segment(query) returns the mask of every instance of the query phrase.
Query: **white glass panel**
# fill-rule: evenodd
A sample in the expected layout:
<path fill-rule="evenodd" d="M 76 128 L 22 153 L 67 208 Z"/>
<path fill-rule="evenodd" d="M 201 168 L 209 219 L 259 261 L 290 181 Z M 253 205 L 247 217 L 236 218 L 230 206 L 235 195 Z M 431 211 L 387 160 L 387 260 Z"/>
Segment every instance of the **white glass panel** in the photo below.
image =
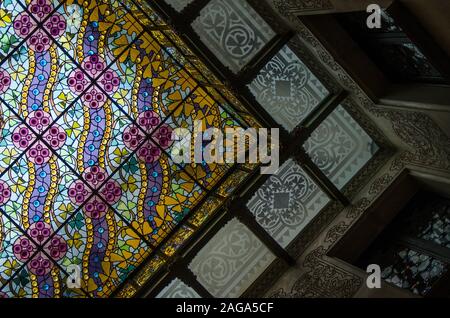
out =
<path fill-rule="evenodd" d="M 228 67 L 235 73 L 239 72 L 275 35 L 271 28 L 245 0 L 212 0 L 201 12 L 200 16 L 194 21 L 192 25 L 195 31 L 207 47 Z"/>
<path fill-rule="evenodd" d="M 195 0 L 166 0 L 167 3 L 171 6 L 177 11 L 180 12 L 187 6 Z"/>
<path fill-rule="evenodd" d="M 273 261 L 275 257 L 250 230 L 236 219 L 233 219 L 218 232 L 205 246 L 193 260 L 188 268 L 196 275 L 199 282 L 215 297 L 225 297 L 232 298 L 239 297 L 263 272 Z"/>
<path fill-rule="evenodd" d="M 180 279 L 176 278 L 166 287 L 160 292 L 156 298 L 201 298 L 197 293 L 197 292 L 190 287 L 183 283 Z"/>
<path fill-rule="evenodd" d="M 370 137 L 342 106 L 339 106 L 314 132 L 311 137 L 305 144 L 304 148 L 311 157 L 313 161 L 340 190 L 349 182 L 372 157 L 379 148 Z"/>
<path fill-rule="evenodd" d="M 256 99 L 277 122 L 289 131 L 291 131 L 301 123 L 319 104 L 329 93 L 329 92 L 292 50 L 288 46 L 284 46 L 279 52 L 260 72 L 256 78 L 249 86 Z"/>
<path fill-rule="evenodd" d="M 258 222 L 281 246 L 286 247 L 322 209 L 329 201 L 327 195 L 319 189 L 317 185 L 308 177 L 301 167 L 296 164 L 293 160 L 289 160 L 282 166 L 276 174 L 270 177 L 267 181 L 257 192 L 247 205 L 249 209 L 255 216 Z"/>

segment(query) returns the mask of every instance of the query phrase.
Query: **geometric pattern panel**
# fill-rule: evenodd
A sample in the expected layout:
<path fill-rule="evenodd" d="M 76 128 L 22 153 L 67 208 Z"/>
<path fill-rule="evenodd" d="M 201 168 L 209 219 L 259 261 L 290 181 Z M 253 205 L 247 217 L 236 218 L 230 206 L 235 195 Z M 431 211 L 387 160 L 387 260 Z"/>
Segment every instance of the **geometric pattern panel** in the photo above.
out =
<path fill-rule="evenodd" d="M 189 268 L 196 276 L 198 281 L 215 297 L 221 298 L 225 297 L 230 298 L 235 298 L 241 296 L 246 290 L 273 261 L 276 258 L 250 230 L 236 219 L 232 219 L 212 238 L 190 263 Z"/>
<path fill-rule="evenodd" d="M 329 92 L 326 88 L 300 59 L 286 44 L 260 72 L 253 82 L 248 86 L 257 100 L 274 119 L 287 130 L 290 132 L 295 128 L 328 96 Z"/>
<path fill-rule="evenodd" d="M 178 12 L 180 12 L 191 3 L 195 0 L 166 0 L 167 3 L 171 6 Z"/>
<path fill-rule="evenodd" d="M 197 292 L 190 287 L 183 283 L 180 279 L 176 278 L 157 295 L 156 298 L 201 298 L 197 293 Z"/>
<path fill-rule="evenodd" d="M 131 0 L 33 0 L 29 1 L 0 1 L 0 30 L 2 35 L 0 62 L 0 293 L 8 297 L 108 297 L 143 263 L 165 238 L 173 235 L 178 224 L 186 218 L 207 193 L 230 168 L 226 165 L 180 166 L 170 156 L 173 145 L 172 131 L 180 127 L 193 130 L 193 121 L 200 120 L 205 128 L 230 128 L 238 125 L 207 92 L 200 88 L 185 66 L 186 61 L 178 61 L 180 54 L 159 31 L 148 33 L 143 25 L 155 26 L 152 18 Z M 81 288 L 69 289 L 66 283 L 71 266 L 78 266 L 81 274 Z"/>
<path fill-rule="evenodd" d="M 379 149 L 373 140 L 342 106 L 338 106 L 336 110 L 315 130 L 304 146 L 305 150 L 309 154 L 313 161 L 334 184 L 337 188 L 341 189 L 357 174 Z"/>
<path fill-rule="evenodd" d="M 225 1 L 217 0 L 212 0 L 201 12 L 199 17 L 193 22 L 192 26 L 202 41 L 216 56 L 226 66 L 235 73 L 239 72 L 275 35 L 274 31 L 270 27 L 245 0 L 229 0 Z"/>
<path fill-rule="evenodd" d="M 247 205 L 250 211 L 254 214 L 257 221 L 281 246 L 286 247 L 313 219 L 329 201 L 328 196 L 318 188 L 318 187 L 307 175 L 300 166 L 291 159 L 284 164 L 275 175 L 271 176 L 261 188 L 259 188 L 254 197 L 249 201 Z"/>

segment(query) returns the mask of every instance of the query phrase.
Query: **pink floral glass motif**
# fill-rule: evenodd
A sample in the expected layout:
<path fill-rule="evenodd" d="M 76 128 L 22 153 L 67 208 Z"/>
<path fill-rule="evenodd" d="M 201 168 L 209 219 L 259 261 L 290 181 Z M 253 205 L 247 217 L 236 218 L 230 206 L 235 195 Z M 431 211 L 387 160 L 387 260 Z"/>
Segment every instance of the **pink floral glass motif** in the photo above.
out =
<path fill-rule="evenodd" d="M 119 184 L 115 180 L 110 180 L 103 184 L 107 178 L 105 170 L 97 166 L 93 166 L 86 169 L 82 176 L 90 186 L 89 188 L 84 182 L 79 180 L 74 182 L 69 188 L 69 197 L 72 202 L 78 206 L 82 205 L 86 201 L 87 201 L 83 208 L 84 213 L 90 218 L 94 219 L 98 219 L 106 215 L 107 207 L 105 201 L 111 204 L 114 204 L 118 202 L 122 194 L 122 190 Z M 95 189 L 99 193 L 90 198 L 92 194 L 91 188 Z"/>
<path fill-rule="evenodd" d="M 26 150 L 32 143 L 33 145 L 27 152 L 27 155 L 30 161 L 39 165 L 46 163 L 50 160 L 52 153 L 45 143 L 39 140 L 33 144 L 36 138 L 35 134 L 24 124 L 19 126 L 13 131 L 12 139 L 15 146 L 22 150 Z M 42 110 L 38 110 L 29 114 L 26 120 L 27 124 L 37 133 L 42 134 L 45 130 L 45 134 L 42 137 L 53 149 L 58 150 L 64 145 L 67 137 L 66 133 L 59 125 L 54 124 L 47 130 L 52 121 L 50 115 Z"/>
<path fill-rule="evenodd" d="M 68 84 L 72 92 L 78 95 L 85 91 L 87 87 L 91 85 L 91 81 L 90 77 L 96 81 L 97 86 L 93 85 L 88 89 L 86 93 L 82 95 L 81 100 L 91 108 L 96 109 L 103 107 L 107 100 L 107 96 L 103 93 L 111 94 L 115 93 L 118 89 L 120 82 L 119 78 L 115 71 L 109 70 L 104 71 L 106 67 L 105 61 L 97 54 L 90 55 L 83 61 L 82 66 L 83 70 L 77 69 L 71 73 L 68 80 Z M 85 73 L 89 74 L 88 77 Z"/>
<path fill-rule="evenodd" d="M 11 191 L 8 186 L 7 183 L 2 180 L 0 180 L 0 206 L 5 205 L 9 200 L 11 196 Z"/>
<path fill-rule="evenodd" d="M 53 232 L 51 226 L 44 222 L 40 221 L 31 225 L 27 231 L 28 236 L 33 240 L 30 240 L 27 236 L 23 236 L 17 239 L 13 246 L 13 251 L 18 260 L 24 263 L 28 261 L 28 267 L 31 272 L 36 275 L 41 276 L 48 274 L 54 266 L 53 260 L 58 261 L 64 257 L 67 251 L 67 244 L 61 236 L 57 235 L 52 236 Z M 46 245 L 42 248 L 45 252 L 38 252 L 38 245 L 42 247 L 44 243 Z M 51 236 L 53 238 L 47 243 L 46 243 Z M 52 259 L 51 261 L 48 256 Z"/>
<path fill-rule="evenodd" d="M 162 153 L 161 149 L 166 150 L 173 144 L 172 134 L 172 130 L 167 124 L 161 124 L 161 121 L 158 115 L 153 111 L 145 111 L 139 115 L 137 122 L 140 128 L 134 124 L 129 125 L 124 131 L 123 136 L 124 143 L 129 149 L 133 151 L 137 150 L 140 145 L 143 144 L 137 152 L 137 155 L 140 160 L 148 164 L 156 162 L 160 157 Z M 156 146 L 151 140 L 143 141 L 146 137 L 142 129 L 148 134 L 152 134 L 152 138 L 158 143 L 160 147 Z"/>
<path fill-rule="evenodd" d="M 11 79 L 9 74 L 2 68 L 0 68 L 0 94 L 2 94 L 7 91 L 10 86 L 11 82 Z"/>
<path fill-rule="evenodd" d="M 15 18 L 13 25 L 16 34 L 23 39 L 27 38 L 35 29 L 38 25 L 37 22 L 43 22 L 43 27 L 55 40 L 62 36 L 66 28 L 66 22 L 63 16 L 56 12 L 49 16 L 55 8 L 49 0 L 32 0 L 28 7 L 28 11 L 24 11 Z M 41 53 L 48 50 L 51 45 L 51 41 L 47 33 L 43 29 L 39 28 L 27 39 L 27 43 L 30 49 L 38 53 Z M 32 16 L 28 13 L 30 12 Z"/>

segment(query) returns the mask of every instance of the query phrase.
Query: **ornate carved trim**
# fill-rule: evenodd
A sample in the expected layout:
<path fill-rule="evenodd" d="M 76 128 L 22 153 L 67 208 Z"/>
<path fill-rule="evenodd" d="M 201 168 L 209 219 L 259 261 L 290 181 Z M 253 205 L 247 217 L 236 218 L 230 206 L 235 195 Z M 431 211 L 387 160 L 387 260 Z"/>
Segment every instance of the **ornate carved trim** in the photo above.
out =
<path fill-rule="evenodd" d="M 273 298 L 348 298 L 353 296 L 358 291 L 361 286 L 363 281 L 361 278 L 329 264 L 317 258 L 310 263 L 311 271 L 305 273 L 298 278 L 293 285 L 290 291 L 286 291 L 282 288 L 269 296 Z"/>
<path fill-rule="evenodd" d="M 319 213 L 316 217 L 299 235 L 288 247 L 287 249 L 290 254 L 296 258 L 303 254 L 308 247 L 317 237 L 330 223 L 340 212 L 344 208 L 340 203 L 335 201 L 331 203 L 323 210 Z"/>
<path fill-rule="evenodd" d="M 271 286 L 289 269 L 289 265 L 280 259 L 276 259 L 261 276 L 265 279 L 260 279 L 256 280 L 254 284 L 241 296 L 244 298 L 257 298 L 267 293 Z"/>
<path fill-rule="evenodd" d="M 296 15 L 306 11 L 315 11 L 330 10 L 334 8 L 330 0 L 275 0 L 274 2 L 279 11 L 291 15 Z"/>
<path fill-rule="evenodd" d="M 253 8 L 270 26 L 277 34 L 282 34 L 288 32 L 290 29 L 286 22 L 278 18 L 277 14 L 273 8 L 265 1 L 257 0 L 247 0 L 248 2 Z"/>

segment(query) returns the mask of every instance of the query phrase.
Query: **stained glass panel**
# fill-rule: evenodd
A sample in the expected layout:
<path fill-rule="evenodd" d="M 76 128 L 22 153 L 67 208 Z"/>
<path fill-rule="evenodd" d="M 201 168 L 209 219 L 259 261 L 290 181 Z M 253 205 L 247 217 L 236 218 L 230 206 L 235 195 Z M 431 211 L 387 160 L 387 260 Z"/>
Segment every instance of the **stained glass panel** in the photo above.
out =
<path fill-rule="evenodd" d="M 449 271 L 448 240 L 450 234 L 449 215 L 450 200 L 435 193 L 419 191 L 385 229 L 375 241 L 360 258 L 356 264 L 365 270 L 368 264 L 379 264 L 382 269 L 382 277 L 388 282 L 422 296 L 446 295 L 446 291 L 440 291 L 440 286 L 446 286 L 445 277 Z"/>
<path fill-rule="evenodd" d="M 427 294 L 431 289 L 433 285 L 448 269 L 446 264 L 432 257 L 407 248 L 397 250 L 391 264 L 385 268 L 382 273 L 382 278 L 388 282 L 402 288 L 410 290 L 414 293 L 422 296 Z"/>
<path fill-rule="evenodd" d="M 149 265 L 137 274 L 136 282 L 140 287 L 166 261 L 153 253 L 166 238 L 166 255 L 171 255 L 192 235 L 192 230 L 173 231 L 188 216 L 228 170 L 229 165 L 177 165 L 171 157 L 173 144 L 172 131 L 180 127 L 193 130 L 193 120 L 201 120 L 206 128 L 215 127 L 223 129 L 242 125 L 206 91 L 201 88 L 190 72 L 182 53 L 160 32 L 149 32 L 149 26 L 164 24 L 148 7 L 141 9 L 139 0 L 102 0 L 84 1 L 29 0 L 29 1 L 0 1 L 0 117 L 0 294 L 7 297 L 107 297 L 116 292 L 134 270 L 144 263 Z M 66 283 L 74 265 L 81 274 L 80 285 L 75 288 Z M 125 287 L 123 294 L 134 294 Z"/>
<path fill-rule="evenodd" d="M 443 202 L 441 201 L 436 204 L 433 208 L 436 209 L 432 215 L 429 222 L 422 228 L 419 237 L 425 240 L 433 242 L 443 247 L 450 249 L 450 201 Z"/>

